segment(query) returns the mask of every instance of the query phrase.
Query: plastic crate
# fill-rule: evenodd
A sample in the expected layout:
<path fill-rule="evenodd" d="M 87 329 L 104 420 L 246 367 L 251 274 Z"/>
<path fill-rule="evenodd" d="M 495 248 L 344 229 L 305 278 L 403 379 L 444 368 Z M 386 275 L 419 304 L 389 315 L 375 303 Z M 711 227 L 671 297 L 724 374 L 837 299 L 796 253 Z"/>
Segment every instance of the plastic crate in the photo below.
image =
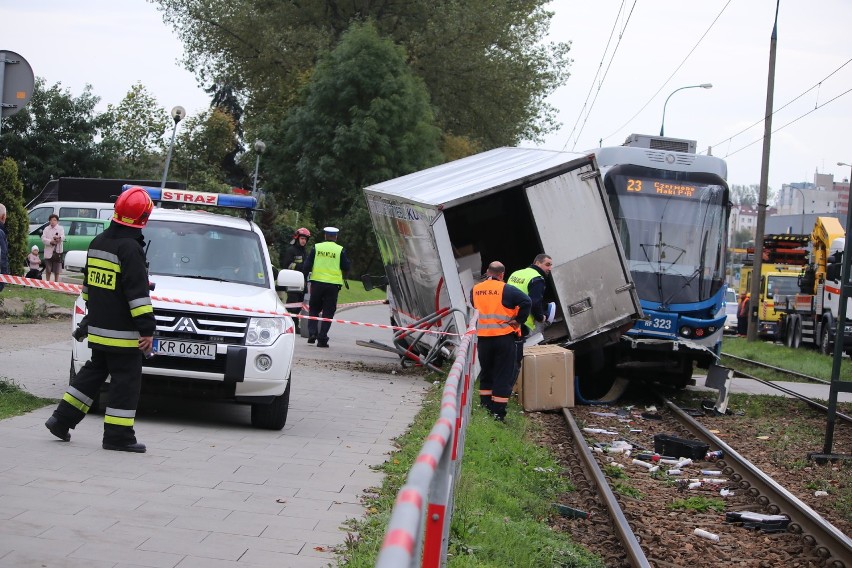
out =
<path fill-rule="evenodd" d="M 703 460 L 709 449 L 709 445 L 698 441 L 679 438 L 665 434 L 658 434 L 654 436 L 654 442 L 655 452 L 661 455 L 675 457 L 687 457 L 693 460 Z"/>

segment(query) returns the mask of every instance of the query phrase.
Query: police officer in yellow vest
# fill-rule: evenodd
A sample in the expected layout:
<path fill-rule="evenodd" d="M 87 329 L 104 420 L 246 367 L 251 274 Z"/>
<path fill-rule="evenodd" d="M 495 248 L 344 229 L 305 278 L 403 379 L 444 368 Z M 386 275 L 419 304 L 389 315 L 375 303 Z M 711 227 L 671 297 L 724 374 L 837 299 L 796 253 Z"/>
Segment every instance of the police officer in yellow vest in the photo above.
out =
<path fill-rule="evenodd" d="M 519 373 L 523 357 L 523 341 L 535 328 L 535 322 L 545 322 L 547 315 L 547 307 L 544 301 L 544 294 L 546 287 L 546 277 L 551 271 L 553 263 L 551 256 L 542 253 L 537 255 L 530 266 L 512 273 L 507 280 L 507 284 L 516 287 L 529 296 L 531 301 L 531 309 L 530 314 L 522 327 L 522 336 L 517 344 L 517 358 L 518 364 L 517 369 Z"/>
<path fill-rule="evenodd" d="M 305 264 L 304 273 L 310 273 L 309 281 L 310 285 L 309 315 L 315 317 L 321 314 L 323 318 L 332 318 L 336 312 L 337 302 L 339 291 L 344 283 L 344 273 L 350 269 L 350 261 L 344 248 L 336 242 L 339 231 L 336 227 L 324 227 L 325 241 L 315 245 Z M 311 319 L 308 323 L 309 336 L 308 343 L 316 343 L 318 347 L 328 348 L 328 332 L 332 323 L 324 320 L 318 327 L 318 321 Z"/>
<path fill-rule="evenodd" d="M 480 383 L 479 389 L 480 403 L 500 421 L 505 419 L 507 405 L 516 373 L 515 341 L 520 335 L 521 322 L 525 321 L 529 314 L 530 306 L 530 298 L 518 289 L 504 284 L 505 266 L 496 260 L 489 265 L 486 273 L 487 279 L 473 287 L 471 298 L 474 307 L 479 313 L 477 332 L 478 338 L 478 353 L 481 370 L 479 377 Z"/>

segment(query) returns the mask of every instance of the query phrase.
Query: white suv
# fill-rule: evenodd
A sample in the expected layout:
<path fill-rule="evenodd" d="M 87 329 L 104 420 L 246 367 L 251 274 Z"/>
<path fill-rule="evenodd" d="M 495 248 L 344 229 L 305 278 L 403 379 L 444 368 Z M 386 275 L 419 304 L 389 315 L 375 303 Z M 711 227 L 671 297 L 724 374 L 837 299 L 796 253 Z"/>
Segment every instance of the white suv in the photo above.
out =
<path fill-rule="evenodd" d="M 151 294 L 157 325 L 154 340 L 155 356 L 146 359 L 143 368 L 143 392 L 155 392 L 195 398 L 227 399 L 251 405 L 251 422 L 254 427 L 279 430 L 285 426 L 289 404 L 291 369 L 295 342 L 294 323 L 279 297 L 279 292 L 304 289 L 304 277 L 299 271 L 283 270 L 273 280 L 271 259 L 262 232 L 256 224 L 244 218 L 199 211 L 155 208 L 143 233 L 145 238 L 150 280 L 155 287 Z M 154 201 L 192 203 L 235 207 L 244 206 L 249 217 L 255 202 L 254 198 L 229 195 L 147 188 Z M 73 342 L 70 373 L 73 378 L 90 356 L 86 342 Z M 71 270 L 83 268 L 86 252 L 69 252 L 65 265 Z M 85 302 L 78 296 L 72 320 L 72 331 L 85 314 Z"/>

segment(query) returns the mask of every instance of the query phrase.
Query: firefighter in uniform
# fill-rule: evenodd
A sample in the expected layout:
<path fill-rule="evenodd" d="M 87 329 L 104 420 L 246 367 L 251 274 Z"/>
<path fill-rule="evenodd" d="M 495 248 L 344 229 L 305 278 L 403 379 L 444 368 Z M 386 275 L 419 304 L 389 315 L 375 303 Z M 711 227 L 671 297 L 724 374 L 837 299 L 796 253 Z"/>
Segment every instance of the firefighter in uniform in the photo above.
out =
<path fill-rule="evenodd" d="M 495 261 L 488 266 L 486 280 L 474 286 L 471 295 L 473 306 L 479 313 L 477 332 L 478 338 L 478 353 L 481 370 L 479 391 L 481 404 L 501 422 L 505 419 L 506 409 L 515 375 L 516 357 L 515 341 L 520 335 L 521 322 L 525 321 L 529 315 L 531 302 L 528 296 L 515 287 L 506 285 L 503 281 L 505 270 L 504 264 Z"/>
<path fill-rule="evenodd" d="M 84 285 L 81 293 L 88 306 L 88 343 L 92 351 L 91 358 L 74 378 L 55 411 L 45 425 L 52 434 L 64 441 L 70 441 L 69 429 L 73 429 L 88 413 L 108 375 L 111 379 L 108 404 L 104 416 L 103 449 L 141 453 L 146 451 L 145 445 L 137 442 L 134 430 L 134 420 L 141 390 L 141 375 L 144 353 L 151 352 L 155 322 L 149 291 L 148 277 L 141 229 L 145 226 L 154 206 L 147 192 L 139 187 L 132 187 L 118 197 L 111 225 L 92 241 L 88 250 Z"/>
<path fill-rule="evenodd" d="M 307 243 L 311 236 L 310 231 L 303 227 L 296 230 L 289 246 L 282 257 L 282 268 L 302 272 L 307 276 L 304 269 L 307 258 Z M 286 300 L 287 304 L 303 303 L 305 294 L 304 291 L 287 292 Z M 288 307 L 287 310 L 294 315 L 298 315 L 301 310 L 301 306 L 297 307 Z M 300 330 L 300 321 L 298 317 L 293 317 L 296 333 L 298 334 Z"/>
<path fill-rule="evenodd" d="M 315 245 L 309 256 L 305 266 L 305 272 L 310 274 L 310 286 L 309 315 L 316 318 L 321 313 L 323 318 L 332 318 L 336 311 L 338 295 L 340 290 L 344 283 L 344 272 L 348 272 L 351 263 L 344 248 L 336 242 L 339 231 L 336 227 L 324 227 L 325 241 Z M 308 322 L 309 337 L 308 344 L 316 343 L 318 347 L 328 348 L 328 333 L 331 325 L 330 321 L 323 321 L 318 327 L 318 321 L 311 318 Z"/>
<path fill-rule="evenodd" d="M 551 272 L 553 261 L 549 255 L 543 253 L 537 255 L 530 266 L 512 273 L 507 280 L 507 284 L 517 288 L 529 296 L 531 303 L 530 315 L 521 327 L 522 335 L 517 342 L 516 347 L 517 364 L 515 380 L 517 378 L 523 358 L 523 349 L 524 341 L 535 328 L 536 322 L 544 322 L 547 318 L 547 307 L 544 301 L 544 294 L 546 287 L 545 277 Z"/>

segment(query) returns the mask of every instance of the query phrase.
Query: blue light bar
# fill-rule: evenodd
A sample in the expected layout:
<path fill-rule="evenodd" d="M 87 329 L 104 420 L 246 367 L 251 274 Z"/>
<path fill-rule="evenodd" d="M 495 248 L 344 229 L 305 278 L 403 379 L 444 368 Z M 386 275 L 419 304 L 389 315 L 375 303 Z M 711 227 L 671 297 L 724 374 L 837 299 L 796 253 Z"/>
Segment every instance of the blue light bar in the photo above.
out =
<path fill-rule="evenodd" d="M 257 198 L 249 196 L 180 190 L 167 188 L 163 189 L 145 186 L 136 186 L 125 184 L 122 188 L 122 192 L 134 187 L 140 187 L 146 191 L 153 201 L 177 203 L 190 205 L 247 209 L 253 209 L 257 207 Z"/>

